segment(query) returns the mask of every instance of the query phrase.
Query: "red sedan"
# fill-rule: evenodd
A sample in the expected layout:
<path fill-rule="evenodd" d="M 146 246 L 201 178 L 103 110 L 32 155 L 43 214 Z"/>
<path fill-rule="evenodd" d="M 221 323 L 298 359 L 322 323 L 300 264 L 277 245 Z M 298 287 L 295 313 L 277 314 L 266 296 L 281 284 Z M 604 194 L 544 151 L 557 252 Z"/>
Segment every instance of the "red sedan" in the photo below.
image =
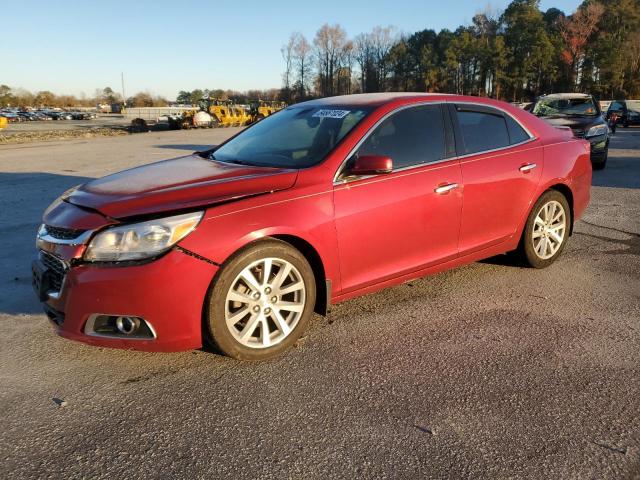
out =
<path fill-rule="evenodd" d="M 591 178 L 589 143 L 505 103 L 475 97 L 393 93 L 335 97 L 297 104 L 265 119 L 211 150 L 139 167 L 88 182 L 69 191 L 46 210 L 37 238 L 39 257 L 33 264 L 34 286 L 50 319 L 61 336 L 100 346 L 157 351 L 177 351 L 212 344 L 226 354 L 239 359 L 262 359 L 284 352 L 303 333 L 313 312 L 326 313 L 331 304 L 434 273 L 507 252 L 517 252 L 525 263 L 538 269 L 549 265 L 562 253 L 574 224 L 589 203 Z"/>

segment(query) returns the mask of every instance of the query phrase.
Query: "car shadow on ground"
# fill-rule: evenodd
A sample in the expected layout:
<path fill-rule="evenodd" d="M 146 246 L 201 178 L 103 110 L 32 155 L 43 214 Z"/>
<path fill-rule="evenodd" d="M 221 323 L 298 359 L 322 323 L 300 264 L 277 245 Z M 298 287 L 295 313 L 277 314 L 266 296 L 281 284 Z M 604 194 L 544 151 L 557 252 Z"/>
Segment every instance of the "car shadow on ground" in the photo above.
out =
<path fill-rule="evenodd" d="M 86 177 L 36 172 L 14 173 L 0 172 L 0 233 L 3 239 L 3 248 L 0 252 L 0 314 L 30 314 L 43 312 L 31 288 L 31 262 L 36 256 L 35 235 L 45 209 L 60 195 L 71 187 L 87 182 L 92 178 Z"/>
<path fill-rule="evenodd" d="M 496 256 L 480 260 L 477 263 L 494 265 L 499 266 L 504 266 L 518 268 L 527 268 L 523 261 L 520 257 L 517 252 L 509 252 L 511 253 L 496 255 Z"/>

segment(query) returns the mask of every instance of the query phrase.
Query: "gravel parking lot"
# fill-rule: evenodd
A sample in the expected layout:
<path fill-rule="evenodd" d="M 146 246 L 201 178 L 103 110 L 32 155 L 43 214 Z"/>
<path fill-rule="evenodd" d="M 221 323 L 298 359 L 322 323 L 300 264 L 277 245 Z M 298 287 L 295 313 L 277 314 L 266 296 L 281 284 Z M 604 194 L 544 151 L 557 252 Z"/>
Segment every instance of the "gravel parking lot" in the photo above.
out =
<path fill-rule="evenodd" d="M 89 130 L 97 128 L 120 128 L 128 126 L 131 121 L 126 119 L 121 115 L 98 115 L 96 119 L 80 120 L 61 120 L 39 121 L 29 121 L 10 123 L 7 129 L 2 131 L 2 135 L 9 136 L 20 133 L 28 132 L 32 133 L 37 132 L 80 130 Z"/>
<path fill-rule="evenodd" d="M 592 202 L 559 261 L 546 270 L 523 269 L 500 257 L 406 284 L 336 306 L 327 318 L 317 316 L 311 329 L 286 356 L 262 363 L 242 363 L 204 351 L 169 354 L 153 354 L 93 348 L 56 337 L 31 291 L 29 270 L 35 232 L 43 209 L 66 188 L 109 172 L 178 155 L 216 143 L 238 129 L 146 133 L 122 137 L 0 147 L 0 229 L 4 245 L 0 257 L 0 477 L 9 478 L 459 478 L 640 479 L 640 129 L 620 129 L 612 141 L 608 169 L 594 173 Z"/>

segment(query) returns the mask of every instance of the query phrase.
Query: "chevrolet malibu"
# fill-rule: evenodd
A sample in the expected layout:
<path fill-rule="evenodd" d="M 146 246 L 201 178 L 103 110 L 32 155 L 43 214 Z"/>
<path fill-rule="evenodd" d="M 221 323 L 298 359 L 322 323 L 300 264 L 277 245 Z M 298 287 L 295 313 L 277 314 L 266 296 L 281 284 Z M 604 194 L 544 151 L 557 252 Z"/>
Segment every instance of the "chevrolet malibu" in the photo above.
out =
<path fill-rule="evenodd" d="M 46 210 L 37 237 L 38 257 L 32 264 L 34 288 L 60 336 L 99 346 L 156 351 L 177 351 L 210 345 L 231 357 L 247 360 L 267 359 L 288 349 L 305 330 L 314 311 L 323 314 L 335 303 L 498 254 L 514 252 L 530 267 L 545 268 L 558 258 L 590 198 L 591 169 L 589 143 L 506 103 L 474 97 L 393 93 L 334 97 L 293 105 L 255 124 L 211 150 L 135 168 L 90 181 L 66 192 Z"/>

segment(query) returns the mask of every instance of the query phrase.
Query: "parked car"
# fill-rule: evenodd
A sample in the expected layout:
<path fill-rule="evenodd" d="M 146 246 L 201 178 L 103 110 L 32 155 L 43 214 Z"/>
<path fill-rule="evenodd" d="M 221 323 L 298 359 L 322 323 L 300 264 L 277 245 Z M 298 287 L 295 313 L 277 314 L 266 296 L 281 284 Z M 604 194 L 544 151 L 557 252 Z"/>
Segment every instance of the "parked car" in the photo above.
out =
<path fill-rule="evenodd" d="M 571 128 L 576 137 L 588 139 L 591 145 L 591 160 L 594 169 L 600 170 L 605 168 L 608 159 L 609 133 L 608 123 L 603 116 L 598 102 L 594 101 L 592 95 L 573 93 L 558 93 L 539 97 L 531 109 L 533 114 L 544 119 L 555 126 Z"/>
<path fill-rule="evenodd" d="M 14 112 L 3 110 L 5 111 L 0 111 L 0 115 L 6 118 L 8 122 L 17 122 L 22 121 L 22 118 L 15 113 Z"/>
<path fill-rule="evenodd" d="M 543 268 L 553 263 L 564 249 L 576 220 L 584 211 L 590 199 L 591 171 L 588 142 L 506 103 L 476 97 L 390 93 L 327 98 L 293 105 L 252 125 L 221 145 L 209 150 L 116 173 L 68 190 L 46 210 L 37 237 L 39 255 L 33 264 L 33 286 L 60 336 L 100 346 L 156 351 L 171 351 L 198 348 L 208 342 L 234 358 L 253 360 L 268 358 L 287 350 L 305 330 L 313 312 L 326 313 L 330 305 L 406 281 L 507 252 L 516 252 L 530 267 Z"/>
<path fill-rule="evenodd" d="M 42 111 L 37 111 L 32 114 L 35 120 L 44 121 L 50 121 L 53 119 L 49 114 Z"/>
<path fill-rule="evenodd" d="M 22 118 L 22 121 L 33 121 L 37 120 L 37 118 L 34 114 L 30 112 L 26 112 L 20 111 L 19 113 L 18 111 L 18 116 Z"/>
<path fill-rule="evenodd" d="M 66 114 L 67 113 L 63 111 L 51 110 L 47 110 L 43 112 L 54 120 L 60 120 L 65 119 Z"/>
<path fill-rule="evenodd" d="M 631 125 L 640 125 L 640 100 L 616 100 L 611 103 L 607 111 L 606 117 L 608 121 L 614 113 L 618 115 L 617 123 L 622 124 L 624 128 L 628 128 Z"/>

